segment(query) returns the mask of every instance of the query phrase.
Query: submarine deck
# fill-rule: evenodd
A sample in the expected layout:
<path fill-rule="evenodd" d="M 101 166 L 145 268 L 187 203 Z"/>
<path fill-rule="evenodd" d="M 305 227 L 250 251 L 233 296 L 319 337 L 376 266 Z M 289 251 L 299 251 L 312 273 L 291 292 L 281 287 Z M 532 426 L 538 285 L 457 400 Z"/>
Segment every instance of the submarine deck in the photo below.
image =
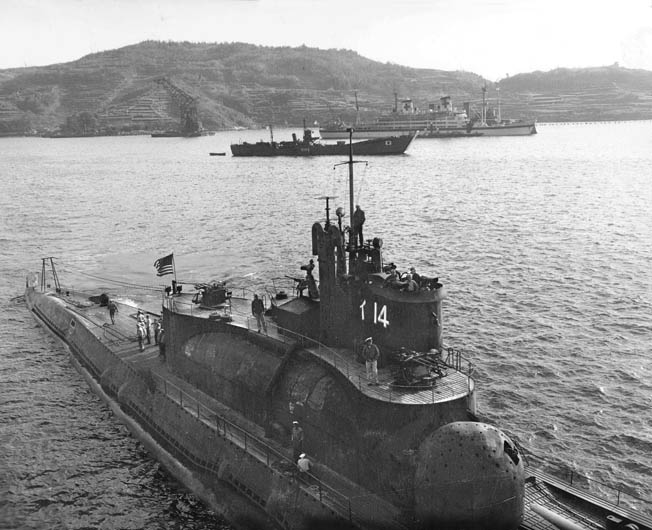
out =
<path fill-rule="evenodd" d="M 446 374 L 435 379 L 432 385 L 416 387 L 400 386 L 395 384 L 398 367 L 394 365 L 378 366 L 378 384 L 373 386 L 367 378 L 365 364 L 356 361 L 354 352 L 346 348 L 331 348 L 309 338 L 278 327 L 271 318 L 267 318 L 267 336 L 286 343 L 300 342 L 305 350 L 337 370 L 363 394 L 373 399 L 408 405 L 422 405 L 442 403 L 467 397 L 474 391 L 474 381 L 470 376 L 450 365 L 439 364 Z M 164 298 L 163 302 L 171 311 L 199 318 L 212 319 L 227 316 L 231 318 L 230 325 L 241 327 L 256 333 L 257 325 L 256 320 L 251 314 L 251 300 L 241 297 L 232 297 L 224 304 L 215 308 L 203 308 L 192 302 L 192 294 L 181 294 Z"/>
<path fill-rule="evenodd" d="M 118 306 L 114 325 L 111 321 L 108 309 L 88 300 L 88 296 L 70 290 L 67 295 L 51 293 L 50 296 L 60 299 L 67 310 L 77 315 L 96 338 L 131 368 L 139 372 L 148 371 L 153 377 L 157 390 L 175 402 L 210 428 L 264 464 L 286 474 L 296 475 L 296 467 L 292 459 L 292 449 L 266 436 L 264 428 L 206 394 L 175 374 L 160 356 L 158 347 L 153 338 L 149 344 L 145 339 L 144 350 L 140 350 L 135 333 L 137 310 L 141 309 L 155 318 L 160 316 L 160 309 L 150 306 L 136 307 L 113 298 Z M 305 493 L 359 526 L 365 521 L 391 528 L 406 529 L 401 522 L 402 512 L 389 502 L 356 483 L 314 460 L 312 456 L 313 470 L 307 480 L 298 479 L 299 486 Z"/>
<path fill-rule="evenodd" d="M 107 308 L 72 296 L 53 295 L 61 299 L 69 310 L 83 318 L 95 337 L 135 370 L 149 370 L 154 376 L 158 390 L 181 405 L 185 410 L 213 428 L 266 465 L 275 466 L 291 461 L 291 449 L 266 438 L 263 429 L 194 387 L 170 371 L 158 355 L 158 348 L 153 344 L 146 344 L 143 352 L 139 350 L 134 331 L 137 307 L 119 303 L 119 311 L 115 316 L 116 324 L 111 324 Z M 554 491 L 556 487 L 562 487 L 556 479 L 541 471 L 530 468 L 525 486 L 524 518 L 519 528 L 523 530 L 554 530 L 558 527 L 535 512 L 539 506 L 557 513 L 566 505 L 561 514 L 581 529 L 603 528 L 605 513 L 613 513 L 644 522 L 643 528 L 652 528 L 652 521 L 616 504 L 591 497 L 588 506 L 569 502 L 569 497 L 559 498 Z M 340 512 L 343 506 L 355 522 L 366 521 L 382 522 L 393 528 L 403 528 L 398 509 L 374 494 L 363 490 L 360 486 L 315 462 L 315 475 L 313 484 L 301 484 L 301 488 L 318 501 L 331 506 Z M 567 484 L 562 488 L 578 501 L 587 496 L 583 491 Z M 141 308 L 154 316 L 160 316 L 156 307 Z"/>

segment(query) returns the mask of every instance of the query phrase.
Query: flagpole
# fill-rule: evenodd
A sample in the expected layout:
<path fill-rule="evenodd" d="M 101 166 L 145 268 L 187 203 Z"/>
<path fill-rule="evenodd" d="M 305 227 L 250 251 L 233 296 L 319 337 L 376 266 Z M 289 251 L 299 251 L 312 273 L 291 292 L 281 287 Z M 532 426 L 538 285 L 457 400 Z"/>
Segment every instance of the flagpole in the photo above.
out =
<path fill-rule="evenodd" d="M 174 277 L 175 287 L 177 283 L 176 268 L 176 267 L 174 259 L 174 254 L 172 254 L 172 260 L 174 275 Z"/>

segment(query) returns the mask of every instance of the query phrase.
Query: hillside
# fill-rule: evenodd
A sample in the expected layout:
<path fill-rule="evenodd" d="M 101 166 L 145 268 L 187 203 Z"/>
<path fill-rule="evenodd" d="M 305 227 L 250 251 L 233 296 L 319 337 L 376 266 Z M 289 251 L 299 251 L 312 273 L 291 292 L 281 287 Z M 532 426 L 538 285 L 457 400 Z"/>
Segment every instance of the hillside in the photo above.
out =
<path fill-rule="evenodd" d="M 514 112 L 525 112 L 541 121 L 590 121 L 652 119 L 652 72 L 644 70 L 633 70 L 614 66 L 577 69 L 561 68 L 546 72 L 536 72 L 517 75 L 500 81 L 501 94 L 509 94 L 503 106 L 505 115 L 510 115 Z"/>
<path fill-rule="evenodd" d="M 180 129 L 183 121 L 199 119 L 206 130 L 261 126 L 270 123 L 277 125 L 300 125 L 304 120 L 309 124 L 337 119 L 354 120 L 356 113 L 356 93 L 360 119 L 371 119 L 393 107 L 395 94 L 412 98 L 418 106 L 424 106 L 444 95 L 451 95 L 456 106 L 468 101 L 477 106 L 481 100 L 482 77 L 471 73 L 412 68 L 369 60 L 352 51 L 258 46 L 240 43 L 204 44 L 147 41 L 136 45 L 89 55 L 73 62 L 40 67 L 0 70 L 0 133 L 17 134 L 50 131 L 61 128 L 80 133 L 109 133 Z M 516 75 L 499 82 L 503 116 L 513 118 L 535 118 L 540 121 L 554 121 L 652 118 L 652 72 L 612 67 L 572 70 L 565 69 Z M 489 97 L 496 98 L 495 86 L 489 85 Z"/>

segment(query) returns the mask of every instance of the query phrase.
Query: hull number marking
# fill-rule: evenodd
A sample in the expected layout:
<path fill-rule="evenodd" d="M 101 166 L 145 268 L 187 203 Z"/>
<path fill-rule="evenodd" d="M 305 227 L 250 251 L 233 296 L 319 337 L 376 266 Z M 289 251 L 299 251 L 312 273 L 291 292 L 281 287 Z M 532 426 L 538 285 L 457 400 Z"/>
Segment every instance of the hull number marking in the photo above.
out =
<path fill-rule="evenodd" d="M 385 328 L 389 325 L 389 321 L 387 317 L 387 306 L 383 305 L 379 308 L 377 302 L 373 302 L 373 324 L 382 324 Z M 363 300 L 360 306 L 361 312 L 361 317 L 362 321 L 365 321 L 365 314 L 366 300 Z"/>

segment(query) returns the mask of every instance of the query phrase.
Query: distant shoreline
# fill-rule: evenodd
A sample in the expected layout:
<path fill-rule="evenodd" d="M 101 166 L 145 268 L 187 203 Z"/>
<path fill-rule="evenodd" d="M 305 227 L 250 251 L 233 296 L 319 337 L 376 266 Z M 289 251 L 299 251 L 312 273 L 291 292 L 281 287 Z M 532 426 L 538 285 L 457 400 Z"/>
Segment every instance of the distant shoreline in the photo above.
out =
<path fill-rule="evenodd" d="M 69 138 L 85 138 L 102 137 L 125 136 L 152 136 L 152 131 L 128 131 L 111 134 L 104 133 L 80 135 L 68 134 L 56 134 L 44 132 L 36 132 L 31 134 L 7 133 L 0 133 L 0 138 L 33 138 L 35 137 L 56 139 Z M 552 121 L 536 121 L 537 126 L 570 125 L 597 124 L 604 125 L 618 123 L 625 123 L 652 122 L 652 118 L 644 118 L 640 119 L 599 120 Z M 211 136 L 218 132 L 235 132 L 265 130 L 264 126 L 260 127 L 225 129 L 207 131 L 201 136 Z M 304 125 L 286 125 L 281 129 L 302 129 Z M 181 138 L 191 138 L 200 136 L 177 136 Z M 311 129 L 317 129 L 317 126 Z"/>

